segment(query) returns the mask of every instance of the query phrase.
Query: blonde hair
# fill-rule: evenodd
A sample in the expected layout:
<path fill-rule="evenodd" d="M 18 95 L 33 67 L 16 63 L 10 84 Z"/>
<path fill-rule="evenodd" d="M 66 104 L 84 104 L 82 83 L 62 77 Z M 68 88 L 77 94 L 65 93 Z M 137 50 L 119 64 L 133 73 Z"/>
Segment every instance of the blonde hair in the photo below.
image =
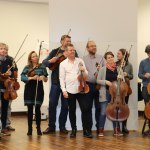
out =
<path fill-rule="evenodd" d="M 1 46 L 5 47 L 5 48 L 8 52 L 8 45 L 4 43 L 0 43 L 0 47 L 3 47 Z"/>
<path fill-rule="evenodd" d="M 32 68 L 33 66 L 31 59 L 31 57 L 33 53 L 38 54 L 34 51 L 31 51 L 28 56 L 28 64 L 29 68 Z"/>

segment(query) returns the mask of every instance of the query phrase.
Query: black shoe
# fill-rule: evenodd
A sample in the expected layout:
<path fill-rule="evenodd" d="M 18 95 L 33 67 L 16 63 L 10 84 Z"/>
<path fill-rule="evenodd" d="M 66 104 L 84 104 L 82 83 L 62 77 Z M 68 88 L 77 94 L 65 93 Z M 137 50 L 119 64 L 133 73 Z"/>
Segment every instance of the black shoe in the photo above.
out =
<path fill-rule="evenodd" d="M 29 129 L 27 133 L 28 136 L 31 136 L 32 134 L 32 129 Z"/>
<path fill-rule="evenodd" d="M 42 134 L 41 130 L 37 130 L 37 135 L 41 136 Z"/>
<path fill-rule="evenodd" d="M 70 135 L 70 138 L 75 138 L 76 136 L 76 134 L 77 130 L 75 129 L 73 129 Z"/>
<path fill-rule="evenodd" d="M 55 129 L 53 129 L 49 127 L 44 131 L 43 130 L 43 134 L 46 134 L 55 133 Z"/>
<path fill-rule="evenodd" d="M 123 134 L 129 134 L 129 130 L 125 127 L 127 126 L 123 126 L 122 131 Z"/>
<path fill-rule="evenodd" d="M 83 133 L 84 137 L 91 138 L 92 138 L 92 134 L 91 131 L 86 130 L 85 129 Z"/>
<path fill-rule="evenodd" d="M 8 126 L 6 127 L 8 131 L 15 131 L 15 128 L 11 127 L 12 126 Z"/>
<path fill-rule="evenodd" d="M 60 129 L 60 133 L 67 134 L 68 134 L 68 130 L 64 128 L 65 129 Z"/>
<path fill-rule="evenodd" d="M 145 136 L 150 136 L 150 129 L 149 129 L 142 134 Z"/>

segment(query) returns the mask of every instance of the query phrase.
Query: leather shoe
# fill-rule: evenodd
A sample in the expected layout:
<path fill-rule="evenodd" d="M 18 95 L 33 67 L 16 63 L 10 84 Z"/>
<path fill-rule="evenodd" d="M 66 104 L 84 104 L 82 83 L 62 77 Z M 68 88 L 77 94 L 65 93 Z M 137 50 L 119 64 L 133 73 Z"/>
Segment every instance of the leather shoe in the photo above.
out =
<path fill-rule="evenodd" d="M 92 134 L 91 131 L 86 130 L 85 129 L 83 133 L 84 137 L 91 138 L 92 138 Z"/>
<path fill-rule="evenodd" d="M 70 135 L 70 138 L 75 138 L 76 136 L 76 134 L 77 130 L 75 129 L 73 129 Z"/>
<path fill-rule="evenodd" d="M 43 130 L 43 134 L 46 134 L 55 133 L 55 129 L 53 129 L 49 127 L 44 131 Z"/>
<path fill-rule="evenodd" d="M 32 135 L 32 130 L 28 130 L 27 135 L 30 136 Z"/>
<path fill-rule="evenodd" d="M 129 134 L 129 131 L 126 127 L 125 125 L 122 129 L 122 133 L 125 134 Z"/>
<path fill-rule="evenodd" d="M 64 128 L 65 129 L 60 129 L 60 133 L 67 134 L 68 134 L 68 130 Z"/>
<path fill-rule="evenodd" d="M 2 129 L 1 133 L 2 133 L 3 136 L 10 136 L 11 135 L 8 131 L 7 129 Z"/>
<path fill-rule="evenodd" d="M 6 127 L 8 131 L 15 131 L 15 128 L 11 127 L 12 126 L 8 126 Z"/>

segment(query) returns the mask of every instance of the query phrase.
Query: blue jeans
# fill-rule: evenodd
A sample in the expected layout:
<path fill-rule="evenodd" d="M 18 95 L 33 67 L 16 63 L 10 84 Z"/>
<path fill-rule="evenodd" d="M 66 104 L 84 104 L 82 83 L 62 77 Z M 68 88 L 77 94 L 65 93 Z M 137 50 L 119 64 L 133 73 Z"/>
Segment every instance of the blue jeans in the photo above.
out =
<path fill-rule="evenodd" d="M 60 129 L 64 129 L 65 128 L 66 120 L 67 122 L 68 108 L 68 101 L 64 99 L 62 92 L 60 88 L 60 85 L 58 84 L 53 84 L 52 83 L 50 92 L 49 97 L 49 126 L 51 129 L 55 129 L 56 127 L 55 122 L 56 124 L 56 117 L 57 109 L 56 111 L 58 103 L 58 101 L 61 93 L 61 108 L 59 118 L 59 127 Z"/>
<path fill-rule="evenodd" d="M 102 102 L 100 102 L 100 108 L 99 123 L 99 128 L 104 128 L 106 119 L 106 108 L 111 99 L 111 95 L 110 95 L 108 90 L 106 90 L 106 101 Z M 113 122 L 113 128 L 119 127 L 119 123 L 117 122 Z"/>
<path fill-rule="evenodd" d="M 104 128 L 106 119 L 106 109 L 107 105 L 110 101 L 111 99 L 111 95 L 110 95 L 108 90 L 106 90 L 106 101 L 104 102 L 100 102 L 100 109 L 99 122 L 99 128 Z"/>
<path fill-rule="evenodd" d="M 96 90 L 95 86 L 97 86 L 95 84 L 91 83 L 88 82 L 89 88 L 90 90 L 88 94 L 87 92 L 87 98 L 89 99 L 87 99 L 89 103 L 90 111 L 89 109 L 90 113 L 90 119 L 89 117 L 90 121 L 90 127 L 91 129 L 93 124 L 92 117 L 92 112 L 93 102 L 95 106 L 95 116 L 96 124 L 96 128 L 99 128 L 99 116 L 100 112 L 99 101 L 99 92 L 100 91 Z"/>

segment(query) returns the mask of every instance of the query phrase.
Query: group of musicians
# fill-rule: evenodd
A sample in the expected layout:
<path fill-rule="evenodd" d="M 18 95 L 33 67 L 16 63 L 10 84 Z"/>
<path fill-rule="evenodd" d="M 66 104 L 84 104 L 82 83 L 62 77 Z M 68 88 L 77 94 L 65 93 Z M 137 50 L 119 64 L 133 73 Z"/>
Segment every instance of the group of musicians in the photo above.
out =
<path fill-rule="evenodd" d="M 119 49 L 117 53 L 117 61 L 115 61 L 113 52 L 107 50 L 104 56 L 97 54 L 97 49 L 95 41 L 88 41 L 86 47 L 88 54 L 82 58 L 84 59 L 79 58 L 74 46 L 71 42 L 71 37 L 68 35 L 63 35 L 60 40 L 61 46 L 51 51 L 46 59 L 41 63 L 39 63 L 39 55 L 33 50 L 28 56 L 28 61 L 21 74 L 21 81 L 25 82 L 24 95 L 24 103 L 27 107 L 28 115 L 27 114 L 28 126 L 27 136 L 31 136 L 33 130 L 32 128 L 33 112 L 35 108 L 35 116 L 37 132 L 37 135 L 56 133 L 56 115 L 59 98 L 61 95 L 61 108 L 59 118 L 59 125 L 60 133 L 68 134 L 68 130 L 66 128 L 66 124 L 68 113 L 69 111 L 69 118 L 72 130 L 70 134 L 70 138 L 75 138 L 77 133 L 76 116 L 76 101 L 78 101 L 81 112 L 81 116 L 83 131 L 83 137 L 92 138 L 92 129 L 93 123 L 92 112 L 93 102 L 95 107 L 95 117 L 97 133 L 99 137 L 103 137 L 106 118 L 106 111 L 108 104 L 112 102 L 113 97 L 110 91 L 114 81 L 122 81 L 127 83 L 128 89 L 124 97 L 126 105 L 128 104 L 129 97 L 132 92 L 130 92 L 130 82 L 133 78 L 133 69 L 132 64 L 128 61 L 129 53 L 126 49 Z M 16 130 L 6 123 L 9 119 L 8 111 L 10 111 L 9 106 L 11 104 L 11 100 L 6 100 L 4 95 L 7 89 L 5 83 L 7 79 L 2 77 L 7 73 L 7 77 L 13 79 L 14 71 L 17 71 L 17 67 L 12 57 L 8 56 L 8 46 L 4 43 L 0 43 L 0 135 L 10 135 L 10 131 Z M 141 61 L 139 68 L 139 77 L 143 82 L 142 92 L 145 104 L 150 100 L 150 96 L 147 90 L 147 86 L 150 81 L 150 46 L 148 45 L 145 50 L 148 56 L 149 57 Z M 52 70 L 51 77 L 51 86 L 49 96 L 49 104 L 48 111 L 49 117 L 48 122 L 48 126 L 45 131 L 41 132 L 41 108 L 44 98 L 44 93 L 43 82 L 47 82 L 48 74 L 46 68 L 47 67 Z M 127 126 L 127 117 L 122 121 L 112 121 L 115 136 L 122 136 L 129 133 Z M 145 133 L 150 136 L 150 129 Z M 150 120 L 149 122 L 149 129 L 150 127 Z"/>

